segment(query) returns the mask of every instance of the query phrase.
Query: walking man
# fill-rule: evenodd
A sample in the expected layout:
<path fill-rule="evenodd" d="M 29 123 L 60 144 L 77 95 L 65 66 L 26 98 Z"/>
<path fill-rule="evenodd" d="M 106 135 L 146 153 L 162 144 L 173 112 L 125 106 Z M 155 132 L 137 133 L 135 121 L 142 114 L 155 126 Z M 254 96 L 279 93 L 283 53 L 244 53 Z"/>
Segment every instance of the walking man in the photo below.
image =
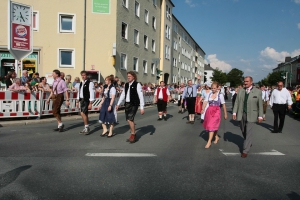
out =
<path fill-rule="evenodd" d="M 185 87 L 182 98 L 181 102 L 183 105 L 183 100 L 186 100 L 188 113 L 189 115 L 189 122 L 188 120 L 187 124 L 194 124 L 195 108 L 196 99 L 197 95 L 197 89 L 201 86 L 200 83 L 200 76 L 198 76 L 198 84 L 192 84 L 192 81 L 190 80 L 188 81 L 188 85 Z"/>
<path fill-rule="evenodd" d="M 78 134 L 81 134 L 88 135 L 90 130 L 89 125 L 88 114 L 88 110 L 92 109 L 92 105 L 94 100 L 95 93 L 94 95 L 94 83 L 89 80 L 88 79 L 88 73 L 85 71 L 81 71 L 81 75 L 82 81 L 80 84 L 79 89 L 79 93 L 78 91 L 76 106 L 78 107 L 79 102 L 80 104 L 80 110 L 81 114 L 84 124 L 84 129 Z"/>
<path fill-rule="evenodd" d="M 130 72 L 127 72 L 127 78 L 128 82 L 125 85 L 125 90 L 122 91 L 120 98 L 117 104 L 116 109 L 117 111 L 119 106 L 123 101 L 125 98 L 125 110 L 126 120 L 127 120 L 130 127 L 131 133 L 130 137 L 127 141 L 133 144 L 136 140 L 135 139 L 135 133 L 136 135 L 135 128 L 134 119 L 139 105 L 140 107 L 140 112 L 142 116 L 144 113 L 144 100 L 142 88 L 141 84 L 137 82 L 137 78 L 136 74 L 132 71 L 128 71 Z"/>
<path fill-rule="evenodd" d="M 262 86 L 261 87 L 262 92 L 263 108 L 263 121 L 266 121 L 266 114 L 267 108 L 269 101 L 269 93 L 266 87 L 264 85 Z"/>
<path fill-rule="evenodd" d="M 274 127 L 272 133 L 282 133 L 283 128 L 284 124 L 285 117 L 286 111 L 286 105 L 288 105 L 288 107 L 290 110 L 293 103 L 289 92 L 285 87 L 284 89 L 284 85 L 282 81 L 280 81 L 279 83 L 278 81 L 277 89 L 274 89 L 271 95 L 270 102 L 271 109 L 273 110 L 274 118 Z M 278 127 L 278 116 L 280 121 Z"/>
<path fill-rule="evenodd" d="M 70 104 L 69 99 L 68 88 L 67 88 L 65 83 L 60 77 L 60 71 L 58 70 L 53 70 L 53 74 L 52 74 L 54 79 L 53 86 L 50 94 L 46 102 L 48 105 L 52 97 L 53 105 L 53 109 L 52 107 L 53 114 L 56 119 L 58 124 L 58 128 L 55 128 L 54 131 L 64 132 L 64 124 L 62 123 L 61 114 L 61 105 L 63 104 L 64 100 L 64 94 L 65 92 L 66 102 L 66 106 L 69 106 Z"/>
<path fill-rule="evenodd" d="M 253 78 L 247 75 L 244 79 L 245 88 L 241 88 L 238 92 L 233 110 L 233 120 L 237 120 L 241 122 L 240 125 L 242 132 L 244 138 L 243 151 L 241 155 L 242 158 L 246 158 L 250 149 L 252 145 L 252 140 L 253 128 L 257 120 L 260 124 L 263 120 L 262 116 L 263 114 L 262 99 L 262 91 L 252 86 L 253 82 Z"/>
<path fill-rule="evenodd" d="M 169 102 L 171 98 L 169 90 L 165 85 L 164 81 L 161 81 L 160 83 L 160 87 L 159 87 L 155 90 L 154 97 L 154 103 L 157 103 L 158 114 L 159 116 L 158 121 L 161 121 L 162 119 L 162 115 L 164 115 L 164 120 L 167 121 L 167 105 Z"/>

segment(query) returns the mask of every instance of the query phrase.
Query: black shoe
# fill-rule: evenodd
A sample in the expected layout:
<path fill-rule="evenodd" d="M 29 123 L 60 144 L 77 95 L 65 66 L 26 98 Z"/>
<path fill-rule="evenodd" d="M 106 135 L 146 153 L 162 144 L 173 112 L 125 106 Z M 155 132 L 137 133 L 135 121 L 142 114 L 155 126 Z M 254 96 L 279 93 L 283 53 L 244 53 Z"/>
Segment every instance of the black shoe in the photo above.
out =
<path fill-rule="evenodd" d="M 114 132 L 112 135 L 107 135 L 107 138 L 110 138 L 116 135 Z"/>
<path fill-rule="evenodd" d="M 279 130 L 278 133 L 282 133 L 282 130 Z"/>
<path fill-rule="evenodd" d="M 54 131 L 59 131 L 59 128 L 55 128 L 55 129 L 52 130 Z"/>
<path fill-rule="evenodd" d="M 279 133 L 279 131 L 274 131 L 274 130 L 270 133 Z"/>
<path fill-rule="evenodd" d="M 164 117 L 164 121 L 167 121 L 167 117 Z"/>
<path fill-rule="evenodd" d="M 201 119 L 201 123 L 203 123 L 205 121 Z"/>
<path fill-rule="evenodd" d="M 178 111 L 178 113 L 181 113 L 183 111 Z"/>
<path fill-rule="evenodd" d="M 163 118 L 158 118 L 158 121 L 161 121 L 162 119 Z"/>
<path fill-rule="evenodd" d="M 64 125 L 63 125 L 58 128 L 59 130 L 57 131 L 62 132 L 64 132 Z"/>

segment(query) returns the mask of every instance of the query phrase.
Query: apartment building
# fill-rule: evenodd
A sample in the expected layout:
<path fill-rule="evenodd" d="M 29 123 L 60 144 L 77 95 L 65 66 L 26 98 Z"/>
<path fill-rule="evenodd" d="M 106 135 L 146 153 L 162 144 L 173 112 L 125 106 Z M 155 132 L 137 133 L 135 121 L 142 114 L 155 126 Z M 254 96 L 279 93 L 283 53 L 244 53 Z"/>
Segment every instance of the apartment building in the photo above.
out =
<path fill-rule="evenodd" d="M 205 53 L 189 33 L 174 15 L 172 16 L 173 22 L 173 26 L 172 49 L 172 69 L 169 74 L 172 74 L 172 78 L 171 83 L 187 83 L 188 80 L 192 80 L 195 83 L 197 80 L 197 76 L 200 75 L 202 84 L 204 80 L 204 65 Z"/>
<path fill-rule="evenodd" d="M 90 71 L 92 80 L 103 81 L 105 77 L 111 74 L 117 75 L 121 80 L 125 82 L 127 71 L 136 71 L 139 81 L 155 83 L 161 80 L 170 83 L 185 82 L 189 79 L 195 80 L 196 75 L 203 73 L 202 66 L 204 59 L 205 53 L 175 17 L 172 13 L 175 6 L 171 0 L 76 0 L 68 1 L 54 0 L 50 1 L 32 0 L 17 0 L 17 2 L 33 6 L 33 53 L 20 61 L 16 61 L 7 49 L 8 38 L 7 33 L 8 14 L 6 9 L 0 13 L 0 24 L 5 30 L 0 33 L 0 77 L 5 76 L 10 69 L 18 69 L 19 73 L 23 69 L 27 69 L 30 73 L 39 72 L 41 76 L 46 76 L 51 84 L 51 74 L 54 69 L 58 69 L 73 77 L 80 76 L 80 71 L 85 70 Z M 0 8 L 8 8 L 8 1 L 0 1 Z"/>

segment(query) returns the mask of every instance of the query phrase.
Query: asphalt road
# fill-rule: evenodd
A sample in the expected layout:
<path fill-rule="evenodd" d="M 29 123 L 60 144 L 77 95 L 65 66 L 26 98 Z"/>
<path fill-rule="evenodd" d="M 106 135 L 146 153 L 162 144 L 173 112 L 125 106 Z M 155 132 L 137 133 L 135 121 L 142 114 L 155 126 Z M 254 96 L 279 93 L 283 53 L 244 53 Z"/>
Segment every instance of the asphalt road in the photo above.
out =
<path fill-rule="evenodd" d="M 177 114 L 177 108 L 172 104 L 169 108 L 169 118 L 167 122 L 157 121 L 156 108 L 147 108 L 144 116 L 137 114 L 136 120 L 138 141 L 134 144 L 130 144 L 124 141 L 129 137 L 129 128 L 125 121 L 124 114 L 119 114 L 119 123 L 115 128 L 116 137 L 110 138 L 98 137 L 103 131 L 95 116 L 91 120 L 92 135 L 86 136 L 77 134 L 84 128 L 81 120 L 65 121 L 66 132 L 61 133 L 53 132 L 56 123 L 44 123 L 21 126 L 0 127 L 0 199 L 131 199 L 237 199 L 300 199 L 300 122 L 287 116 L 283 133 L 274 134 L 269 131 L 272 127 L 273 116 L 270 109 L 267 114 L 267 121 L 255 127 L 254 143 L 249 156 L 245 159 L 240 157 L 243 140 L 238 123 L 230 120 L 222 121 L 219 133 L 221 139 L 217 145 L 212 145 L 210 149 L 204 149 L 208 135 L 204 130 L 198 118 L 194 125 L 186 124 L 187 114 Z M 230 117 L 231 105 L 227 103 Z M 109 157 L 101 157 L 96 153 L 100 153 Z M 126 157 L 112 157 L 121 155 Z M 134 155 L 142 157 L 129 157 Z"/>

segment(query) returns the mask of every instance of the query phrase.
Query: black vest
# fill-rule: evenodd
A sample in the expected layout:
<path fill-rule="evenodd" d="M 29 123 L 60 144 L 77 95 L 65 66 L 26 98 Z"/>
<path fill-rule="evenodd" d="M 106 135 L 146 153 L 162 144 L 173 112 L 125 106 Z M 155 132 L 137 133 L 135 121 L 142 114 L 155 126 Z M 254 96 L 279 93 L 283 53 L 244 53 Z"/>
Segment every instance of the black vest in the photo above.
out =
<path fill-rule="evenodd" d="M 138 106 L 140 105 L 140 101 L 137 90 L 137 84 L 139 84 L 135 81 L 131 84 L 130 89 L 130 103 L 134 106 Z M 126 83 L 125 86 L 125 101 L 126 101 L 128 89 L 129 89 L 129 83 Z"/>
<path fill-rule="evenodd" d="M 115 87 L 112 83 L 108 89 L 107 96 L 107 98 L 111 98 L 110 95 L 110 91 L 112 87 Z M 104 88 L 103 93 L 105 90 L 108 86 L 109 85 L 104 85 L 103 88 Z"/>
<path fill-rule="evenodd" d="M 90 97 L 90 95 L 89 86 L 90 82 L 91 81 L 87 80 L 84 85 L 83 88 L 83 98 L 85 101 L 89 101 Z M 82 81 L 80 84 L 79 91 L 79 96 L 80 94 L 81 89 L 82 85 Z M 82 98 L 80 95 L 79 98 Z"/>

